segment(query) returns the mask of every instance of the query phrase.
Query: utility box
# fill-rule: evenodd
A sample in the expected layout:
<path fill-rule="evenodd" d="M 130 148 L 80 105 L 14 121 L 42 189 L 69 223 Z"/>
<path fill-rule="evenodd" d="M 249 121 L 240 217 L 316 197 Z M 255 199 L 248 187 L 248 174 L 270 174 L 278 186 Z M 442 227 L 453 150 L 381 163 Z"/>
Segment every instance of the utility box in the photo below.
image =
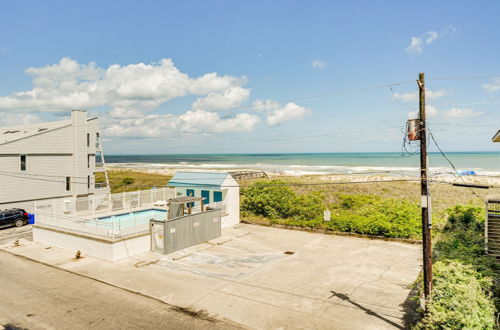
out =
<path fill-rule="evenodd" d="M 411 119 L 407 121 L 407 133 L 408 139 L 409 141 L 413 141 L 420 140 L 420 120 L 418 119 Z"/>

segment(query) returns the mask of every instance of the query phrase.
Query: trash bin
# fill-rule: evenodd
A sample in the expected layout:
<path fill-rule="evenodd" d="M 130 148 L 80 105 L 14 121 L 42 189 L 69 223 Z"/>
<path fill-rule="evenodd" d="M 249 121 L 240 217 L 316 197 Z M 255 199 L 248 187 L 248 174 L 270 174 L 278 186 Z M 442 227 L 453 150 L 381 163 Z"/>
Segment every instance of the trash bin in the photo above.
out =
<path fill-rule="evenodd" d="M 29 213 L 28 216 L 28 224 L 34 224 L 35 222 L 35 214 Z"/>

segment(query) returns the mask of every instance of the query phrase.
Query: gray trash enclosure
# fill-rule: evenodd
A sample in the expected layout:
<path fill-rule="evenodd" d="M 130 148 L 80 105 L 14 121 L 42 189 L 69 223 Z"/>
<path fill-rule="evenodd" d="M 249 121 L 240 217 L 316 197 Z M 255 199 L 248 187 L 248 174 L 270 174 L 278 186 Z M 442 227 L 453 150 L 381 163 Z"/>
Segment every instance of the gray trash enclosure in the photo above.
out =
<path fill-rule="evenodd" d="M 219 209 L 178 217 L 162 221 L 158 220 L 150 220 L 151 242 L 151 249 L 154 251 L 168 254 L 221 236 L 221 210 Z"/>

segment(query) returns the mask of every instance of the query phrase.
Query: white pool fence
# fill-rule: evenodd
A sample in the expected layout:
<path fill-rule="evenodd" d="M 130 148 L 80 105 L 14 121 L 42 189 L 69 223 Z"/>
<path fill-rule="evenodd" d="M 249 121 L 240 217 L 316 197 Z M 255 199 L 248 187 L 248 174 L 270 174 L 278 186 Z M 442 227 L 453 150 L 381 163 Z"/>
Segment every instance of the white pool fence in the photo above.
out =
<path fill-rule="evenodd" d="M 165 207 L 169 199 L 176 197 L 176 193 L 174 188 L 165 187 L 156 189 L 144 190 L 112 194 L 99 194 L 76 198 L 68 198 L 38 201 L 34 202 L 34 207 L 35 213 L 40 212 L 56 214 L 61 214 L 71 216 L 102 216 L 102 214 L 109 213 L 116 211 L 130 211 L 152 207 L 156 205 Z"/>

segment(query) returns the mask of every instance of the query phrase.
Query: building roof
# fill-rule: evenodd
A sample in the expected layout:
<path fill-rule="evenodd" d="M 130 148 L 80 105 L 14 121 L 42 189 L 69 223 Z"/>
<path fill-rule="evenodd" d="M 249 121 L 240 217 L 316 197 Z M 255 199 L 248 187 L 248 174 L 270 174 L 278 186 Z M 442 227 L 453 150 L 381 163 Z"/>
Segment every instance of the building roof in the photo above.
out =
<path fill-rule="evenodd" d="M 35 124 L 6 127 L 0 127 L 0 145 L 31 136 L 39 134 L 56 129 L 71 125 L 71 120 L 62 120 L 64 121 L 47 122 Z"/>
<path fill-rule="evenodd" d="M 223 172 L 186 172 L 178 171 L 171 179 L 168 184 L 169 186 L 178 187 L 202 187 L 214 189 L 220 189 L 220 188 L 224 181 L 229 176 L 229 173 Z"/>
<path fill-rule="evenodd" d="M 493 142 L 500 142 L 500 130 L 499 130 L 492 139 Z"/>

